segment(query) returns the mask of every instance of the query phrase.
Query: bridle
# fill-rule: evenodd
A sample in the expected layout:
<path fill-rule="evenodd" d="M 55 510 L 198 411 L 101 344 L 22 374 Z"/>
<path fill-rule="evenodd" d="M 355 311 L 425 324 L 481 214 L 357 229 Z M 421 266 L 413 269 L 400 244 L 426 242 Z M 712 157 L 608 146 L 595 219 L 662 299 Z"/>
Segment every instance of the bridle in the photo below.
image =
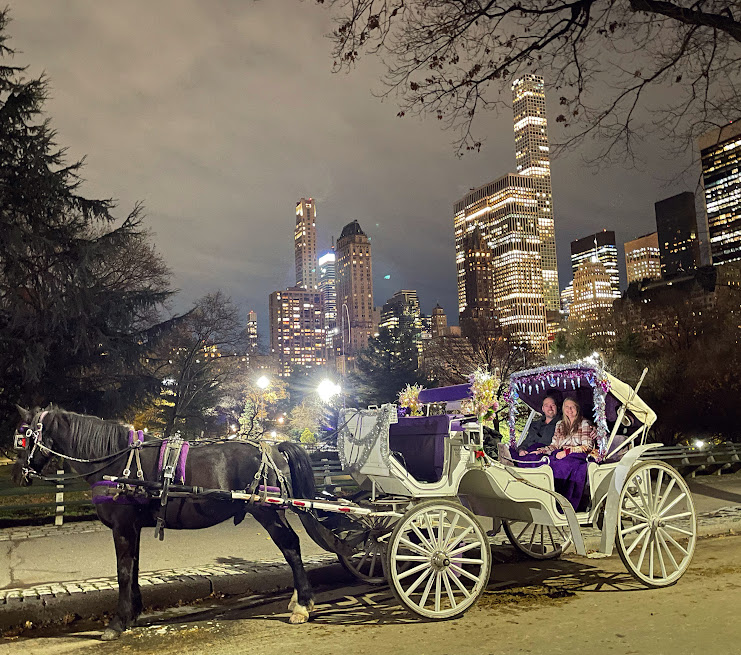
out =
<path fill-rule="evenodd" d="M 38 415 L 38 419 L 32 420 L 31 425 L 22 425 L 19 431 L 15 436 L 15 449 L 28 449 L 30 441 L 30 450 L 27 455 L 26 466 L 21 469 L 22 480 L 29 481 L 33 477 L 44 479 L 40 472 L 33 468 L 31 462 L 36 451 L 49 455 L 53 455 L 65 460 L 81 463 L 90 463 L 107 462 L 120 456 L 136 446 L 130 446 L 120 451 L 102 457 L 89 459 L 75 457 L 54 450 L 42 442 L 43 419 L 50 411 L 44 410 Z M 22 431 L 25 426 L 25 435 Z"/>

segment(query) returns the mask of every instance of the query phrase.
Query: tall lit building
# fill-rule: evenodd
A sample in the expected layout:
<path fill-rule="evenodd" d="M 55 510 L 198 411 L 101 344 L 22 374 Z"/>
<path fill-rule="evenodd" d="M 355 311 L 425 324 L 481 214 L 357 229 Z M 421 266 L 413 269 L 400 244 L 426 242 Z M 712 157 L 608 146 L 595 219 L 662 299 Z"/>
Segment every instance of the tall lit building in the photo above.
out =
<path fill-rule="evenodd" d="M 741 118 L 719 129 L 713 130 L 700 137 L 699 142 L 701 153 L 704 192 L 706 206 L 712 263 L 716 265 L 741 259 Z"/>
<path fill-rule="evenodd" d="M 313 199 L 300 198 L 296 206 L 296 224 L 294 238 L 296 281 L 297 287 L 313 290 L 318 289 L 317 262 L 316 215 L 316 207 Z"/>
<path fill-rule="evenodd" d="M 416 290 L 399 290 L 382 306 L 379 324 L 379 328 L 393 331 L 402 329 L 410 332 L 415 343 L 421 351 L 421 338 L 422 326 L 420 306 Z"/>
<path fill-rule="evenodd" d="M 544 81 L 540 76 L 528 74 L 514 81 L 512 85 L 516 160 L 516 170 L 519 175 L 533 177 L 536 206 L 537 230 L 540 241 L 544 293 L 546 310 L 559 311 L 559 289 L 550 169 L 549 145 L 547 133 L 546 107 Z"/>
<path fill-rule="evenodd" d="M 333 333 L 336 323 L 336 256 L 333 250 L 322 255 L 318 260 L 319 272 L 319 283 L 318 288 L 322 298 L 323 306 L 323 327 L 325 334 L 325 341 L 328 348 L 332 347 Z"/>
<path fill-rule="evenodd" d="M 432 338 L 436 338 L 445 335 L 447 332 L 447 318 L 443 308 L 437 303 L 435 307 L 433 308 L 431 316 L 431 328 Z"/>
<path fill-rule="evenodd" d="M 494 270 L 492 258 L 492 252 L 482 234 L 478 225 L 467 237 L 465 244 L 464 261 L 464 280 L 466 300 L 466 307 L 460 316 L 461 321 L 469 319 L 493 320 L 496 316 L 494 305 Z"/>
<path fill-rule="evenodd" d="M 585 261 L 598 261 L 603 264 L 610 278 L 611 293 L 614 298 L 620 297 L 620 287 L 618 267 L 618 252 L 616 244 L 614 231 L 605 230 L 571 242 L 571 254 L 572 274 L 575 280 L 577 268 Z"/>
<path fill-rule="evenodd" d="M 602 262 L 595 260 L 588 260 L 581 263 L 574 275 L 573 286 L 573 301 L 570 306 L 569 321 L 572 329 L 585 332 L 590 339 L 601 338 L 610 340 L 616 335 L 611 320 L 612 304 L 616 299 L 613 292 L 611 276 Z"/>
<path fill-rule="evenodd" d="M 533 177 L 510 174 L 477 189 L 471 191 L 454 205 L 456 257 L 458 281 L 459 313 L 462 317 L 470 302 L 466 294 L 466 247 L 475 229 L 479 229 L 492 254 L 494 308 L 505 338 L 515 343 L 527 343 L 538 352 L 545 353 L 547 349 L 546 319 L 540 242 L 538 227 L 536 185 Z"/>
<path fill-rule="evenodd" d="M 352 356 L 365 347 L 374 330 L 372 269 L 370 240 L 355 220 L 344 227 L 336 244 L 336 282 L 337 324 L 341 329 L 341 338 L 344 345 L 344 355 Z"/>
<path fill-rule="evenodd" d="M 679 275 L 690 274 L 700 266 L 700 259 L 695 198 L 693 192 L 684 192 L 655 203 L 655 209 L 658 239 L 660 252 L 661 268 L 662 277 L 669 278 Z"/>
<path fill-rule="evenodd" d="M 281 291 L 275 291 L 269 295 L 270 340 L 271 352 L 278 356 L 282 375 L 289 376 L 293 368 L 321 366 L 325 363 L 324 356 L 325 346 L 324 342 L 321 294 L 317 291 L 312 291 L 296 287 Z"/>
<path fill-rule="evenodd" d="M 573 280 L 561 291 L 560 297 L 561 303 L 561 311 L 563 316 L 568 317 L 570 313 L 570 309 L 573 302 L 574 297 Z"/>
<path fill-rule="evenodd" d="M 624 247 L 627 276 L 627 283 L 638 282 L 645 280 L 661 279 L 660 251 L 657 232 L 654 232 L 624 243 Z"/>
<path fill-rule="evenodd" d="M 258 329 L 257 316 L 256 312 L 251 310 L 248 313 L 246 332 L 247 337 L 248 353 L 252 354 L 257 352 L 258 348 Z"/>
<path fill-rule="evenodd" d="M 466 289 L 466 272 L 477 269 L 467 256 L 467 245 L 475 229 L 479 229 L 483 240 L 491 252 L 493 287 L 488 296 L 493 299 L 493 310 L 505 337 L 516 343 L 527 343 L 536 351 L 545 353 L 548 347 L 546 311 L 558 312 L 560 306 L 550 172 L 550 164 L 543 78 L 535 75 L 524 75 L 512 84 L 515 149 L 517 173 L 506 175 L 490 183 L 472 190 L 454 205 L 454 216 L 459 313 L 462 317 L 468 307 L 474 310 L 474 297 L 470 282 Z"/>

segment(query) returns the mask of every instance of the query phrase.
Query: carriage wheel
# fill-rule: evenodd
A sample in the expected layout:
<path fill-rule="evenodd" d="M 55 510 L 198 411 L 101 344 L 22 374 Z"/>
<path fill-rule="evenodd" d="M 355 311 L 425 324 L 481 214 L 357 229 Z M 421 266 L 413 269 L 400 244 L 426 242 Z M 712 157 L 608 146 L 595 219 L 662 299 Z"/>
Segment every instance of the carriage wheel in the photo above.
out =
<path fill-rule="evenodd" d="M 620 557 L 631 574 L 647 586 L 661 587 L 673 584 L 684 574 L 692 558 L 696 543 L 697 527 L 695 510 L 690 490 L 681 475 L 672 467 L 660 461 L 649 461 L 637 464 L 628 475 L 620 495 L 616 544 Z"/>
<path fill-rule="evenodd" d="M 531 558 L 540 560 L 557 559 L 571 544 L 572 540 L 569 528 L 552 526 L 521 521 L 509 521 L 503 520 L 503 527 L 509 540 L 516 549 Z"/>
<path fill-rule="evenodd" d="M 351 558 L 338 553 L 338 558 L 343 567 L 354 576 L 364 582 L 371 584 L 384 584 L 386 580 L 384 573 L 386 550 L 386 541 L 398 517 L 386 516 L 380 517 L 360 516 L 358 520 L 358 529 L 350 532 L 344 540 L 346 544 L 358 550 Z"/>
<path fill-rule="evenodd" d="M 387 574 L 390 585 L 400 603 L 410 611 L 426 618 L 439 619 L 454 618 L 464 613 L 478 598 L 488 583 L 491 567 L 490 547 L 485 532 L 473 514 L 458 503 L 441 500 L 432 500 L 419 503 L 397 522 L 390 539 L 387 554 Z"/>

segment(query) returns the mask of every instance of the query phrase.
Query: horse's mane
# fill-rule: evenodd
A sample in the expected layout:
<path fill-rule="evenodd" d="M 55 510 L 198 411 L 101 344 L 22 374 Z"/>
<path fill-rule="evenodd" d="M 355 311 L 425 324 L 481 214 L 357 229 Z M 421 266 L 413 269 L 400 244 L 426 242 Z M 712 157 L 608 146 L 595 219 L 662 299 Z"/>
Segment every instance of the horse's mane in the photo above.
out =
<path fill-rule="evenodd" d="M 80 458 L 93 459 L 105 456 L 121 450 L 126 447 L 129 428 L 115 421 L 105 420 L 92 416 L 79 414 L 54 407 L 48 411 L 52 421 L 49 428 L 57 432 L 68 431 L 68 441 L 67 446 L 70 454 Z"/>

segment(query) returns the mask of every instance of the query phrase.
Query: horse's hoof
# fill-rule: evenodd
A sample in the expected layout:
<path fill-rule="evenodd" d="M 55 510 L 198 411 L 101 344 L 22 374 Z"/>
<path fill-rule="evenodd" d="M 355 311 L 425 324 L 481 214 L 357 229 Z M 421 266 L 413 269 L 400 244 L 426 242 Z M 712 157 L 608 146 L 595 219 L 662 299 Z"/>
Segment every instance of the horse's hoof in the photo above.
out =
<path fill-rule="evenodd" d="M 294 611 L 289 620 L 289 624 L 302 624 L 308 622 L 309 618 L 308 613 L 303 606 L 297 605 Z"/>
<path fill-rule="evenodd" d="M 112 641 L 117 639 L 121 636 L 121 632 L 110 628 L 106 628 L 106 629 L 102 634 L 100 638 L 103 641 Z"/>

